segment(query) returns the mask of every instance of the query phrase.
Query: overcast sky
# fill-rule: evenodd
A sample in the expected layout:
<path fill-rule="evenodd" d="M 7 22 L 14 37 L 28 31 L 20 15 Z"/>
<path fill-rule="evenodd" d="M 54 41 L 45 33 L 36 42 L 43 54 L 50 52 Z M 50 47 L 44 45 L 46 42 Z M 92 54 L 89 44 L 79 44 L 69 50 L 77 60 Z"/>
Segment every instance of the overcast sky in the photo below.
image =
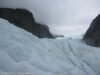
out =
<path fill-rule="evenodd" d="M 100 12 L 100 0 L 0 0 L 0 7 L 18 8 L 24 8 L 28 9 L 33 12 L 34 16 L 36 21 L 40 23 L 47 24 L 49 25 L 50 29 L 53 33 L 59 34 L 70 35 L 80 35 L 84 33 L 89 26 L 90 22 L 91 24 L 92 19 L 96 17 Z"/>

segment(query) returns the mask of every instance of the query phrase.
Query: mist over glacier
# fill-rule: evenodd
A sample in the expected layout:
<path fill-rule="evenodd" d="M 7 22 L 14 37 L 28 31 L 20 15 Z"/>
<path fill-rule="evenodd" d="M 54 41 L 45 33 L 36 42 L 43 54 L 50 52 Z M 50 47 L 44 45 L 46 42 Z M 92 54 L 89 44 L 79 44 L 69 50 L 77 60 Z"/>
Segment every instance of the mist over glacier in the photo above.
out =
<path fill-rule="evenodd" d="M 65 35 L 70 36 L 78 36 L 84 34 L 92 20 L 96 16 L 100 13 L 100 8 L 99 10 L 100 5 L 100 1 L 98 0 L 0 0 L 0 7 L 17 8 L 23 8 L 28 9 L 33 12 L 35 19 L 37 22 L 49 25 L 50 29 L 52 33 Z M 75 33 L 76 32 L 78 33 Z"/>

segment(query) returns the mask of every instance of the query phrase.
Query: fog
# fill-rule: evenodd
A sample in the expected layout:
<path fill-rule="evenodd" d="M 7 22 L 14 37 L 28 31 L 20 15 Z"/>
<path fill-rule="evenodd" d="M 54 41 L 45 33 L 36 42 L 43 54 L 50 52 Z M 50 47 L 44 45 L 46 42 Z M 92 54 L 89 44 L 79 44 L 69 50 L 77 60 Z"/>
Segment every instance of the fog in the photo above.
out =
<path fill-rule="evenodd" d="M 0 0 L 0 7 L 15 8 L 24 8 L 30 10 L 34 15 L 36 21 L 43 24 L 47 24 L 50 28 L 51 32 L 55 34 L 60 34 L 70 36 L 78 36 L 84 34 L 87 29 L 89 26 L 92 20 L 100 13 L 100 8 L 99 10 L 100 5 L 100 1 L 98 0 Z"/>

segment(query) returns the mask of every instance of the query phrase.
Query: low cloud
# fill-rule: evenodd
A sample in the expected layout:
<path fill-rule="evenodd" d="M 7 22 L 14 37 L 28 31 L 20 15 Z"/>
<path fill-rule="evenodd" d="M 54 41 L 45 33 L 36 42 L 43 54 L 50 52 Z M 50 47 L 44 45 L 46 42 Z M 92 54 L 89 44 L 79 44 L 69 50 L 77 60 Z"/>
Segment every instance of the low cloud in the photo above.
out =
<path fill-rule="evenodd" d="M 61 32 L 59 33 L 66 35 L 67 33 L 66 28 L 67 30 L 69 26 L 74 27 L 77 29 L 79 26 L 83 26 L 81 27 L 84 28 L 86 27 L 87 29 L 92 20 L 96 16 L 100 13 L 100 8 L 99 10 L 100 5 L 100 1 L 98 0 L 0 0 L 0 7 L 18 8 L 19 8 L 24 8 L 28 9 L 33 12 L 34 16 L 36 21 L 40 23 L 47 24 L 48 24 L 50 28 L 51 27 L 52 32 L 57 33 Z M 75 31 L 72 29 L 74 28 L 70 29 L 71 31 Z M 85 31 L 83 28 L 83 31 L 81 32 L 85 32 Z M 60 26 L 61 29 L 59 29 Z M 58 31 L 57 29 L 58 28 Z"/>

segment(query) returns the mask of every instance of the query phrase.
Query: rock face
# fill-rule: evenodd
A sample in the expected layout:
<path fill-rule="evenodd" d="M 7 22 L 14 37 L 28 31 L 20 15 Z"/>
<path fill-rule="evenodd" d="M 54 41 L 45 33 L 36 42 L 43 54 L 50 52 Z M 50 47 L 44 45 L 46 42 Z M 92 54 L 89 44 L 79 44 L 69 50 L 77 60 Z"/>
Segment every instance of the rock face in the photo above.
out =
<path fill-rule="evenodd" d="M 0 18 L 1 18 L 8 20 L 11 24 L 12 23 L 21 28 L 22 28 L 27 31 L 30 32 L 40 38 L 54 38 L 52 34 L 50 32 L 48 26 L 36 23 L 32 14 L 32 13 L 25 9 L 18 9 L 4 8 L 0 8 Z"/>
<path fill-rule="evenodd" d="M 86 44 L 97 47 L 100 47 L 100 13 L 92 22 L 89 28 L 83 38 L 83 39 L 86 43 Z"/>

